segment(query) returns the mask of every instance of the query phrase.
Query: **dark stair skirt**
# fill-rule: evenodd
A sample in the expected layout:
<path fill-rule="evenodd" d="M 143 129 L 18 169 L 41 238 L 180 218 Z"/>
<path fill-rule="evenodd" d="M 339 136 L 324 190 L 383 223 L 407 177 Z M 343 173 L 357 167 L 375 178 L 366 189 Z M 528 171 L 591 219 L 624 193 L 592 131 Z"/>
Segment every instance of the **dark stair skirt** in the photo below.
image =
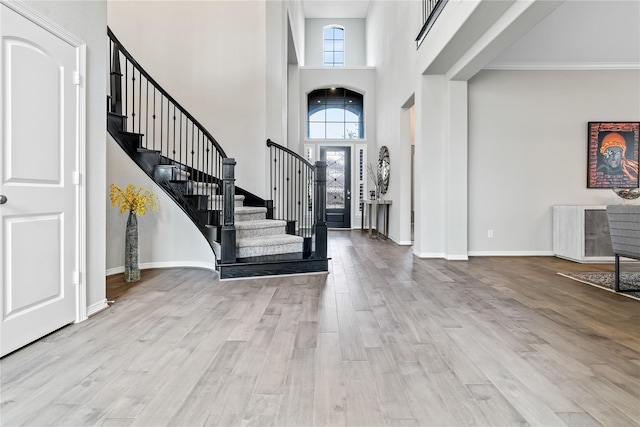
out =
<path fill-rule="evenodd" d="M 193 194 L 193 181 L 189 180 L 179 180 L 169 179 L 169 186 L 176 192 L 183 195 Z"/>
<path fill-rule="evenodd" d="M 138 148 L 136 153 L 133 156 L 135 161 L 145 172 L 149 176 L 153 177 L 154 170 L 155 166 L 160 163 L 160 151 Z"/>
<path fill-rule="evenodd" d="M 220 279 L 227 279 L 267 276 L 312 273 L 328 273 L 328 260 L 331 258 L 311 258 L 307 259 L 287 260 L 254 263 L 250 262 L 241 263 L 217 264 Z"/>
<path fill-rule="evenodd" d="M 195 211 L 207 211 L 208 200 L 208 196 L 204 195 L 190 194 L 183 194 L 182 196 L 188 206 L 192 208 Z"/>
<path fill-rule="evenodd" d="M 142 138 L 141 134 L 119 131 L 117 140 L 119 144 L 127 154 L 131 157 L 135 157 L 140 149 L 141 142 Z"/>
<path fill-rule="evenodd" d="M 110 112 L 107 112 L 107 128 L 111 133 L 122 132 L 126 129 L 127 116 L 125 116 Z"/>

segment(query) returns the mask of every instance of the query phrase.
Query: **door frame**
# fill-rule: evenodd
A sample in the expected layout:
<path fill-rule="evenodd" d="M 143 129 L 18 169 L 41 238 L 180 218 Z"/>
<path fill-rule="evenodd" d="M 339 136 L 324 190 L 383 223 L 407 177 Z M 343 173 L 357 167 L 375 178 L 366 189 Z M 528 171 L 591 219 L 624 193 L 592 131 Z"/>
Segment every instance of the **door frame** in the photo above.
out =
<path fill-rule="evenodd" d="M 78 71 L 78 75 L 74 77 L 76 84 L 76 104 L 78 108 L 76 114 L 76 121 L 77 125 L 75 146 L 76 154 L 76 170 L 73 175 L 73 179 L 76 189 L 76 215 L 77 221 L 75 225 L 77 239 L 75 243 L 76 259 L 76 267 L 74 278 L 76 289 L 76 314 L 75 323 L 82 322 L 88 318 L 86 292 L 87 288 L 86 277 L 86 172 L 86 43 L 59 25 L 43 15 L 22 3 L 0 0 L 0 4 L 7 7 L 48 32 L 54 35 L 75 48 L 76 52 L 76 67 Z"/>
<path fill-rule="evenodd" d="M 335 227 L 328 226 L 329 228 L 342 229 L 347 229 L 349 230 L 353 228 L 353 220 L 352 222 L 354 208 L 353 203 L 353 158 L 352 160 L 353 148 L 348 144 L 335 144 L 333 145 L 322 145 L 318 146 L 318 158 L 321 159 L 323 149 L 338 148 L 345 152 L 348 157 L 349 162 L 345 167 L 345 171 L 348 175 L 348 185 L 345 181 L 345 188 L 348 204 L 348 208 L 343 209 L 345 217 L 347 217 L 346 221 L 342 222 L 343 226 L 347 222 L 349 226 Z M 326 221 L 329 225 L 329 208 L 326 206 Z"/>
<path fill-rule="evenodd" d="M 355 143 L 346 141 L 354 141 L 352 140 L 344 140 L 344 142 L 338 141 L 328 141 L 316 142 L 312 144 L 306 142 L 305 147 L 313 144 L 313 154 L 315 159 L 320 159 L 320 151 L 322 147 L 345 147 L 349 148 L 350 154 L 350 176 L 349 189 L 351 193 L 350 210 L 350 224 L 349 228 L 344 228 L 344 230 L 354 229 L 354 224 L 358 223 L 355 218 L 355 206 L 360 204 L 358 202 L 355 198 L 354 188 L 356 187 L 355 180 L 357 174 L 355 161 L 356 161 L 354 154 L 355 150 Z M 356 140 L 360 143 L 364 140 Z"/>

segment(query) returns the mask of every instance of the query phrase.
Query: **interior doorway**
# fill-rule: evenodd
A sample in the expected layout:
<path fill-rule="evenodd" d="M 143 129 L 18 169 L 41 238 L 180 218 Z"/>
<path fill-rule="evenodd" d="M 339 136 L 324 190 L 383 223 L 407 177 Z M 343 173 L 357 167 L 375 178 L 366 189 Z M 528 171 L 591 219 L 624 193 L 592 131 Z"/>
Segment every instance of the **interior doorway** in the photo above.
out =
<path fill-rule="evenodd" d="M 410 239 L 413 244 L 414 239 L 415 221 L 415 107 L 413 104 L 409 109 L 410 124 L 411 158 L 411 216 L 411 228 Z"/>
<path fill-rule="evenodd" d="M 413 95 L 401 106 L 400 117 L 400 137 L 399 146 L 400 168 L 399 173 L 400 185 L 399 189 L 397 209 L 394 207 L 394 215 L 398 218 L 399 234 L 398 243 L 405 245 L 413 245 L 416 226 L 420 219 L 416 217 L 415 213 L 416 209 L 415 190 L 416 184 L 416 175 L 420 173 L 420 170 L 416 170 L 415 157 L 415 96 Z"/>

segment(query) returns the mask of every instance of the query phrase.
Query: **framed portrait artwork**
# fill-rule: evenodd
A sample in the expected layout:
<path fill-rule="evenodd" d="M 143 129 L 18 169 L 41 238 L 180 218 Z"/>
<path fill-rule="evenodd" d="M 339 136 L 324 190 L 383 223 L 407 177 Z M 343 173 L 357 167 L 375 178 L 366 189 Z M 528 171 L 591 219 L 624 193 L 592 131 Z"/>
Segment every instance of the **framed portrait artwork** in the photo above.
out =
<path fill-rule="evenodd" d="M 640 136 L 640 122 L 588 122 L 588 129 L 587 188 L 635 188 L 639 187 L 638 173 Z"/>

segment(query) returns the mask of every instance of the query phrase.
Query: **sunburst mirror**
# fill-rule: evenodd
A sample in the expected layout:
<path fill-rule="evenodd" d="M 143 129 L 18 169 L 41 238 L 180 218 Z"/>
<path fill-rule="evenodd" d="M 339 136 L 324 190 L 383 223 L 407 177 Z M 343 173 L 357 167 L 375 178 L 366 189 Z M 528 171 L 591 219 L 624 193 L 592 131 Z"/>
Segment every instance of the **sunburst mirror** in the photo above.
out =
<path fill-rule="evenodd" d="M 390 166 L 390 162 L 389 151 L 386 145 L 380 148 L 377 172 L 378 176 L 378 180 L 381 194 L 386 194 L 388 189 L 389 182 Z"/>

